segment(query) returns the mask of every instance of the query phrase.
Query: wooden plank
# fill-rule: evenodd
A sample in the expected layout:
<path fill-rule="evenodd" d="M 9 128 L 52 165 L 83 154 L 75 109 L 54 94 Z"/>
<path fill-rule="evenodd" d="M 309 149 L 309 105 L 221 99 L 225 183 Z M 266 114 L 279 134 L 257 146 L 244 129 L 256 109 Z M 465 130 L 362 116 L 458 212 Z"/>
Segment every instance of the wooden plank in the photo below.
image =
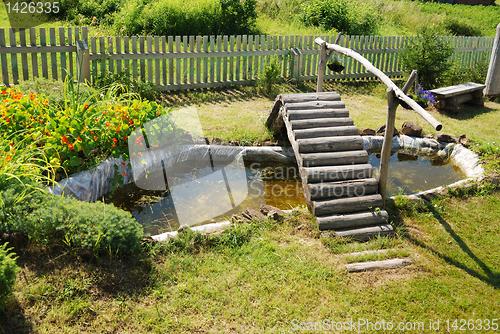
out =
<path fill-rule="evenodd" d="M 301 102 L 291 103 L 286 103 L 286 109 L 289 110 L 293 110 L 318 109 L 344 109 L 346 104 L 342 101 L 334 101 L 336 100 L 330 101 L 318 100 L 316 101 Z"/>
<path fill-rule="evenodd" d="M 365 227 L 348 230 L 340 231 L 336 231 L 336 236 L 340 237 L 351 238 L 362 241 L 366 241 L 379 236 L 386 236 L 393 235 L 394 231 L 393 227 L 389 224 L 383 224 L 385 225 L 380 225 L 372 227 Z"/>
<path fill-rule="evenodd" d="M 203 69 L 203 73 L 204 73 L 203 77 L 203 81 L 204 83 L 208 82 L 208 58 L 204 58 L 204 60 L 203 65 L 204 63 Z M 203 36 L 203 41 L 204 49 L 203 47 L 204 52 L 208 52 L 208 36 Z"/>
<path fill-rule="evenodd" d="M 163 85 L 167 85 L 168 84 L 167 77 L 168 73 L 167 63 L 166 59 L 162 59 L 162 83 Z M 161 48 L 162 54 L 168 53 L 167 52 L 167 47 L 166 40 L 166 36 L 161 36 Z"/>
<path fill-rule="evenodd" d="M 51 52 L 51 65 L 52 77 L 54 80 L 58 80 L 58 72 L 57 55 L 55 52 Z M 57 45 L 56 40 L 56 34 L 55 28 L 51 27 L 50 29 L 49 27 L 50 44 L 51 46 L 55 46 Z"/>
<path fill-rule="evenodd" d="M 169 84 L 172 85 L 175 83 L 174 80 L 174 66 L 173 59 L 169 59 Z M 174 41 L 173 36 L 168 36 L 168 49 L 169 55 L 173 53 L 174 51 Z"/>
<path fill-rule="evenodd" d="M 236 69 L 236 74 L 237 80 L 243 79 L 244 80 L 250 80 L 253 78 L 252 71 L 253 57 L 242 57 L 243 65 L 243 77 L 241 78 L 239 69 L 240 57 L 236 57 L 237 66 Z M 253 46 L 253 35 L 248 36 L 244 35 L 242 40 L 243 46 L 244 51 L 252 50 Z M 237 36 L 237 50 L 240 51 L 240 47 L 241 45 L 239 40 Z M 248 42 L 246 41 L 248 37 Z M 246 64 L 248 60 L 248 65 Z"/>
<path fill-rule="evenodd" d="M 66 53 L 62 52 L 60 54 L 60 61 L 61 77 L 62 81 L 65 81 L 67 73 Z M 59 27 L 59 28 L 59 44 L 61 45 L 66 45 L 65 28 L 61 27 Z"/>
<path fill-rule="evenodd" d="M 396 114 L 396 110 L 399 104 L 399 101 L 396 97 L 394 90 L 391 88 L 389 88 L 386 93 L 387 97 L 388 109 L 386 123 L 386 131 L 383 142 L 380 161 L 379 190 L 383 200 L 383 207 L 385 202 L 386 196 L 386 192 L 388 173 L 389 163 L 391 154 L 393 133 Z"/>
<path fill-rule="evenodd" d="M 101 36 L 99 38 L 99 53 L 101 57 L 100 66 L 100 73 L 101 75 L 105 75 L 106 71 L 106 63 L 105 59 L 106 55 L 105 42 L 105 37 Z"/>
<path fill-rule="evenodd" d="M 22 68 L 23 80 L 28 80 L 29 78 L 29 67 L 28 63 L 27 54 L 22 52 L 21 57 L 21 64 Z M 22 46 L 26 46 L 26 29 L 24 28 L 20 28 L 19 30 L 20 44 Z"/>
<path fill-rule="evenodd" d="M 358 135 L 358 131 L 357 127 L 353 125 L 352 126 L 329 127 L 312 129 L 296 130 L 294 132 L 295 138 L 296 140 L 303 139 L 307 139 L 327 137 L 344 136 L 353 136 Z"/>
<path fill-rule="evenodd" d="M 148 82 L 151 83 L 153 82 L 153 76 L 154 72 L 153 67 L 153 58 L 152 60 L 153 52 L 153 43 L 152 36 L 148 36 L 146 37 L 147 51 L 149 57 L 147 61 L 147 72 Z"/>
<path fill-rule="evenodd" d="M 107 46 L 106 44 L 107 50 L 106 55 L 108 55 L 110 56 L 114 54 L 114 48 L 113 41 L 113 37 L 109 36 L 108 35 L 107 42 Z M 108 69 L 109 73 L 114 74 L 114 61 L 106 57 L 106 61 L 108 64 Z"/>
<path fill-rule="evenodd" d="M 138 64 L 137 60 L 132 60 L 132 76 L 133 80 L 136 80 L 138 76 Z M 132 54 L 137 54 L 137 36 L 133 36 L 131 37 L 132 49 Z"/>
<path fill-rule="evenodd" d="M 296 120 L 300 120 L 324 118 L 336 118 L 343 117 L 341 118 L 349 117 L 349 111 L 346 109 L 318 109 L 314 110 L 293 110 L 287 112 L 288 119 L 292 121 Z"/>
<path fill-rule="evenodd" d="M 183 79 L 183 83 L 188 83 L 188 62 L 187 58 L 184 58 L 183 63 L 182 74 L 181 72 Z M 187 36 L 183 36 L 183 44 L 184 54 L 185 56 L 188 52 L 188 38 Z"/>
<path fill-rule="evenodd" d="M 236 59 L 237 58 L 231 57 L 229 60 L 229 81 L 233 82 L 234 80 L 234 63 Z M 234 35 L 231 35 L 230 38 L 229 43 L 230 51 L 233 52 L 235 52 L 234 51 L 236 40 Z"/>
<path fill-rule="evenodd" d="M 125 54 L 129 54 L 130 52 L 130 39 L 128 36 L 124 36 L 123 39 L 124 52 Z M 130 66 L 130 62 L 129 60 L 125 60 L 123 63 L 124 69 L 126 73 L 130 76 L 131 74 Z"/>
<path fill-rule="evenodd" d="M 319 138 L 303 139 L 298 139 L 297 142 L 299 150 L 299 153 L 328 152 L 337 151 L 342 151 L 363 150 L 363 139 L 358 135 L 352 135 L 350 136 L 328 137 Z"/>
<path fill-rule="evenodd" d="M 155 83 L 157 86 L 161 84 L 161 72 L 160 59 L 156 58 L 155 57 L 154 63 L 154 67 Z M 154 36 L 153 40 L 154 48 L 154 52 L 155 56 L 161 53 L 160 46 L 160 37 L 158 36 Z"/>
<path fill-rule="evenodd" d="M 223 60 L 223 65 L 222 63 L 223 68 L 222 81 L 225 82 L 227 81 L 227 73 L 228 61 L 227 57 L 224 57 Z M 225 35 L 223 37 L 223 49 L 226 53 L 228 50 L 228 37 L 229 36 Z"/>
<path fill-rule="evenodd" d="M 91 37 L 90 52 L 92 54 L 96 54 L 98 53 L 97 46 L 97 38 L 95 37 Z M 97 65 L 98 61 L 96 60 L 91 60 L 92 71 L 93 75 L 97 76 L 98 74 L 98 70 Z M 77 64 L 77 69 L 79 65 L 80 64 Z"/>
<path fill-rule="evenodd" d="M 1 64 L 2 70 L 2 78 L 3 82 L 6 86 L 10 86 L 9 81 L 9 75 L 8 68 L 7 55 L 5 54 L 1 54 L 0 57 Z M 5 47 L 6 45 L 5 34 L 5 30 L 4 28 L 0 28 L 0 47 Z"/>
<path fill-rule="evenodd" d="M 355 165 L 329 166 L 309 167 L 303 167 L 301 170 L 301 176 L 304 183 L 309 183 L 333 181 L 339 181 L 357 179 L 366 179 L 372 177 L 372 166 L 369 164 L 357 164 Z"/>
<path fill-rule="evenodd" d="M 201 65 L 201 59 L 198 58 L 196 61 L 196 83 L 200 83 L 201 81 L 201 74 L 202 70 Z M 200 53 L 202 49 L 201 47 L 202 45 L 201 36 L 196 36 L 196 48 L 198 53 Z"/>
<path fill-rule="evenodd" d="M 116 50 L 115 53 L 120 54 L 122 53 L 122 37 L 120 36 L 116 36 L 115 39 L 115 46 Z M 116 63 L 116 69 L 117 73 L 121 73 L 123 71 L 122 66 L 122 60 L 117 60 Z"/>
<path fill-rule="evenodd" d="M 366 262 L 347 264 L 345 265 L 348 272 L 357 272 L 377 270 L 381 270 L 394 269 L 413 264 L 413 260 L 409 259 L 389 259 L 391 260 L 375 261 Z"/>
<path fill-rule="evenodd" d="M 354 124 L 352 118 L 348 117 L 349 118 L 330 118 L 322 119 L 304 120 L 300 120 L 290 121 L 292 129 L 295 131 L 296 130 L 314 128 L 324 127 L 347 126 Z"/>
<path fill-rule="evenodd" d="M 214 72 L 215 70 L 215 61 L 214 57 L 211 57 L 210 60 L 210 82 L 214 82 L 215 80 Z M 215 36 L 210 36 L 210 51 L 213 52 L 214 52 L 215 48 Z"/>
<path fill-rule="evenodd" d="M 334 198 L 357 197 L 368 195 L 376 194 L 378 190 L 378 181 L 374 178 L 370 178 L 366 179 L 362 179 L 333 182 L 323 182 L 308 184 L 310 191 L 311 200 L 315 201 L 321 199 Z"/>
<path fill-rule="evenodd" d="M 17 54 L 11 54 L 11 71 L 14 85 L 19 83 L 19 76 L 17 58 Z M 15 29 L 13 28 L 9 28 L 9 38 L 11 48 L 16 46 L 16 38 Z"/>
<path fill-rule="evenodd" d="M 341 99 L 340 94 L 333 92 L 319 92 L 314 93 L 307 93 L 285 94 L 280 94 L 279 97 L 284 103 L 311 102 L 309 101 L 340 101 Z"/>
<path fill-rule="evenodd" d="M 75 78 L 74 73 L 73 52 L 68 52 L 69 73 L 69 74 L 73 81 L 73 78 Z M 71 27 L 68 27 L 68 45 L 73 46 L 73 32 Z"/>
<path fill-rule="evenodd" d="M 344 198 L 332 199 L 317 200 L 313 201 L 313 208 L 312 213 L 317 216 L 333 214 L 354 212 L 367 211 L 371 208 L 376 208 L 381 206 L 383 202 L 382 197 L 378 194 L 372 194 L 374 195 L 358 196 L 348 197 Z"/>
<path fill-rule="evenodd" d="M 195 66 L 194 65 L 194 58 L 190 58 L 189 63 L 189 81 L 190 83 L 194 83 Z M 195 49 L 195 36 L 190 36 L 189 39 L 189 51 L 190 53 L 194 53 Z"/>
<path fill-rule="evenodd" d="M 486 86 L 483 84 L 479 84 L 470 82 L 467 83 L 436 89 L 429 91 L 439 98 L 448 98 L 456 95 L 460 95 L 472 92 L 478 90 L 483 90 Z"/>
<path fill-rule="evenodd" d="M 221 59 L 222 58 L 218 57 L 216 59 L 216 80 L 217 82 L 221 82 L 221 74 L 222 70 L 221 65 Z M 222 36 L 218 35 L 216 39 L 217 47 L 217 51 L 219 51 L 219 53 L 222 49 Z"/>
<path fill-rule="evenodd" d="M 356 151 L 330 152 L 309 153 L 301 154 L 302 162 L 303 167 L 330 166 L 346 165 L 361 164 L 368 164 L 368 155 L 367 151 L 363 150 L 358 150 Z"/>
<path fill-rule="evenodd" d="M 42 53 L 41 55 L 42 75 L 44 78 L 48 79 L 48 64 L 47 55 L 46 53 Z M 40 45 L 42 46 L 46 46 L 46 35 L 45 28 L 40 28 L 39 32 L 40 34 Z"/>
<path fill-rule="evenodd" d="M 288 56 L 284 55 L 282 59 L 282 77 L 284 78 L 288 78 L 288 68 L 287 66 L 289 62 Z M 284 42 L 282 50 L 289 50 L 289 42 L 290 40 L 288 35 L 284 36 Z"/>
<path fill-rule="evenodd" d="M 259 65 L 260 57 L 258 56 L 254 56 L 253 59 L 253 71 L 252 76 L 248 79 L 250 79 L 254 80 L 258 78 L 260 72 L 259 69 Z M 258 35 L 254 35 L 254 50 L 259 50 L 260 48 L 260 38 Z"/>
<path fill-rule="evenodd" d="M 142 59 L 139 61 L 140 73 L 140 80 L 142 81 L 146 81 L 146 64 L 144 59 Z M 145 36 L 139 36 L 139 50 L 140 54 L 144 54 L 145 52 Z"/>
<path fill-rule="evenodd" d="M 39 77 L 38 72 L 38 55 L 34 53 L 31 54 L 31 58 L 32 72 L 33 78 L 37 78 Z M 36 43 L 36 28 L 32 27 L 33 28 L 29 28 L 30 34 L 30 46 L 34 48 L 37 44 Z"/>

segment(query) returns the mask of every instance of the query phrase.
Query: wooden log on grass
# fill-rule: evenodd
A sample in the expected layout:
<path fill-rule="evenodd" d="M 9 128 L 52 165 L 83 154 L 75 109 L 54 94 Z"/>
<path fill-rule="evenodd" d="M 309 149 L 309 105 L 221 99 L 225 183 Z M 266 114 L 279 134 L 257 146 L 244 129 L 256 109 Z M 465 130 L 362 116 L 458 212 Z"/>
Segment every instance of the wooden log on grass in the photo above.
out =
<path fill-rule="evenodd" d="M 339 214 L 324 216 L 317 217 L 318 226 L 320 230 L 330 230 L 345 229 L 355 227 L 374 225 L 386 223 L 390 220 L 387 212 L 384 209 L 379 212 L 363 212 L 347 214 Z"/>
<path fill-rule="evenodd" d="M 413 259 L 391 259 L 389 260 L 364 262 L 347 264 L 345 266 L 349 272 L 358 272 L 376 270 L 381 270 L 394 269 L 413 264 Z"/>

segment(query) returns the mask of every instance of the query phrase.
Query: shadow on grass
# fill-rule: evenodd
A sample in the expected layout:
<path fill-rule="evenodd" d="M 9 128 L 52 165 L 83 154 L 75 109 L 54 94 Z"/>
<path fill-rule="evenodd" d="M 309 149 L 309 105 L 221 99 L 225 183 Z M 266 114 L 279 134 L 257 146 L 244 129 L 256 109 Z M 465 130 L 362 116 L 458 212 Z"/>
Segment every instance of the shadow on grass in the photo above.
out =
<path fill-rule="evenodd" d="M 470 275 L 488 284 L 496 289 L 500 289 L 500 272 L 494 272 L 480 259 L 473 252 L 464 241 L 453 229 L 447 221 L 442 217 L 440 213 L 431 206 L 427 208 L 444 228 L 448 234 L 452 237 L 462 250 L 466 254 L 482 269 L 482 272 L 472 268 L 463 263 L 460 262 L 455 259 L 440 252 L 427 245 L 423 242 L 412 237 L 408 237 L 411 242 L 420 247 L 429 250 L 435 255 L 444 260 L 448 263 L 466 272 Z"/>
<path fill-rule="evenodd" d="M 467 120 L 472 119 L 477 116 L 497 110 L 492 108 L 475 106 L 470 104 L 460 105 L 458 111 L 454 112 L 450 111 L 436 110 L 439 112 L 453 119 L 458 120 Z"/>
<path fill-rule="evenodd" d="M 60 247 L 46 248 L 30 246 L 17 252 L 18 258 L 16 262 L 23 269 L 18 275 L 17 294 L 16 298 L 8 303 L 4 312 L 0 311 L 0 333 L 31 333 L 36 322 L 41 320 L 30 320 L 25 314 L 27 309 L 43 309 L 43 305 L 50 305 L 57 307 L 66 302 L 81 298 L 102 299 L 141 295 L 153 284 L 154 278 L 152 278 L 153 266 L 151 258 L 146 254 L 139 252 L 131 256 L 114 257 L 107 255 L 103 255 L 98 258 L 94 257 L 90 254 L 70 252 Z M 33 315 L 38 318 L 45 315 Z"/>

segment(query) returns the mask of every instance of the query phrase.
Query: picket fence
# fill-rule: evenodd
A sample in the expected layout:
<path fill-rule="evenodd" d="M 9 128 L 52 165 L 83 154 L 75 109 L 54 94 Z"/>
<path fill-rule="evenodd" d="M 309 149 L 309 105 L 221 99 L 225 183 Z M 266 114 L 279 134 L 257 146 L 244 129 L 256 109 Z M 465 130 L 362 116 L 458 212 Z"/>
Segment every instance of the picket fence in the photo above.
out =
<path fill-rule="evenodd" d="M 89 36 L 87 27 L 61 27 L 57 28 L 0 29 L 0 59 L 2 80 L 5 85 L 18 84 L 20 80 L 32 80 L 38 77 L 57 80 L 65 80 L 67 75 L 75 79 L 90 79 L 92 75 L 125 72 L 135 79 L 141 79 L 155 84 L 159 90 L 171 90 L 216 87 L 251 83 L 257 79 L 271 59 L 276 59 L 281 66 L 281 77 L 299 80 L 316 80 L 319 57 L 319 47 L 313 43 L 316 36 L 281 36 L 259 35 L 219 36 L 119 36 L 113 37 Z M 365 57 L 390 77 L 401 76 L 403 72 L 399 55 L 407 38 L 402 36 L 341 36 L 338 44 L 353 49 Z M 463 67 L 469 67 L 481 59 L 490 58 L 494 37 L 445 37 L 455 49 L 453 58 L 460 61 Z M 346 79 L 374 77 L 365 68 L 351 58 L 340 56 L 345 62 L 345 70 L 339 74 L 327 70 L 325 79 Z M 332 44 L 336 36 L 319 36 Z"/>

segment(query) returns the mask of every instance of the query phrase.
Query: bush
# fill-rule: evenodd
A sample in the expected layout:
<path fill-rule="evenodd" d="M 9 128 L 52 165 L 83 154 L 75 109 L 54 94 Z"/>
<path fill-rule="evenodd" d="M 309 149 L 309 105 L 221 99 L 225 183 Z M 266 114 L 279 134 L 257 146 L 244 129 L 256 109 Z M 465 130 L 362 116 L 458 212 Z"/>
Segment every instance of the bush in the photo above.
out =
<path fill-rule="evenodd" d="M 338 31 L 348 35 L 368 35 L 375 32 L 377 24 L 376 17 L 373 13 L 373 9 L 366 4 L 360 4 L 350 3 L 346 0 L 312 0 L 303 5 L 301 19 L 306 25 L 319 26 L 325 29 L 330 30 L 334 28 Z"/>
<path fill-rule="evenodd" d="M 273 86 L 279 81 L 281 72 L 281 65 L 278 61 L 276 57 L 273 57 L 269 63 L 265 66 L 263 71 L 260 75 L 258 80 L 258 84 L 260 91 L 269 96 L 275 95 L 273 90 Z"/>
<path fill-rule="evenodd" d="M 404 70 L 410 72 L 417 69 L 420 83 L 425 89 L 432 89 L 445 82 L 445 74 L 449 69 L 451 65 L 447 60 L 453 54 L 453 49 L 449 42 L 436 35 L 434 30 L 424 26 L 419 32 L 416 39 L 407 39 L 401 55 Z"/>
<path fill-rule="evenodd" d="M 63 0 L 61 3 L 61 8 L 60 12 L 56 14 L 57 17 L 72 21 L 73 24 L 80 24 L 87 25 L 92 24 L 93 17 L 96 17 L 97 24 L 113 24 L 115 13 L 120 10 L 125 0 Z"/>
<path fill-rule="evenodd" d="M 106 252 L 113 253 L 131 253 L 136 249 L 142 237 L 142 227 L 132 218 L 131 214 L 113 206 L 101 203 L 89 203 L 70 198 L 59 197 L 38 191 L 26 194 L 22 201 L 18 201 L 18 192 L 22 190 L 22 186 L 11 183 L 3 183 L 0 187 L 0 197 L 2 205 L 0 205 L 0 233 L 17 231 L 23 233 L 34 243 L 64 244 L 71 248 L 82 248 L 91 250 L 95 253 Z"/>
<path fill-rule="evenodd" d="M 457 36 L 481 36 L 482 34 L 481 30 L 473 25 L 468 20 L 452 18 L 445 19 L 443 24 L 444 28 L 452 35 Z"/>
<path fill-rule="evenodd" d="M 190 4 L 179 0 L 158 0 L 152 1 L 137 0 L 127 2 L 121 11 L 116 15 L 115 24 L 116 30 L 129 35 L 145 34 L 174 36 L 183 35 L 207 35 L 230 34 L 243 34 L 252 33 L 255 29 L 257 15 L 256 10 L 256 0 L 192 0 Z"/>
<path fill-rule="evenodd" d="M 17 259 L 8 251 L 12 249 L 7 249 L 7 243 L 0 246 L 0 310 L 3 310 L 6 302 L 12 293 L 13 289 L 16 279 L 16 272 L 20 270 L 15 261 Z"/>
<path fill-rule="evenodd" d="M 113 73 L 106 71 L 97 75 L 94 71 L 92 74 L 91 81 L 91 85 L 96 88 L 102 88 L 107 91 L 110 91 L 118 96 L 124 94 L 130 93 L 139 95 L 141 98 L 149 100 L 154 100 L 159 96 L 160 92 L 154 89 L 156 87 L 153 83 L 144 81 L 140 79 L 133 79 L 131 75 L 124 71 L 117 73 Z"/>

